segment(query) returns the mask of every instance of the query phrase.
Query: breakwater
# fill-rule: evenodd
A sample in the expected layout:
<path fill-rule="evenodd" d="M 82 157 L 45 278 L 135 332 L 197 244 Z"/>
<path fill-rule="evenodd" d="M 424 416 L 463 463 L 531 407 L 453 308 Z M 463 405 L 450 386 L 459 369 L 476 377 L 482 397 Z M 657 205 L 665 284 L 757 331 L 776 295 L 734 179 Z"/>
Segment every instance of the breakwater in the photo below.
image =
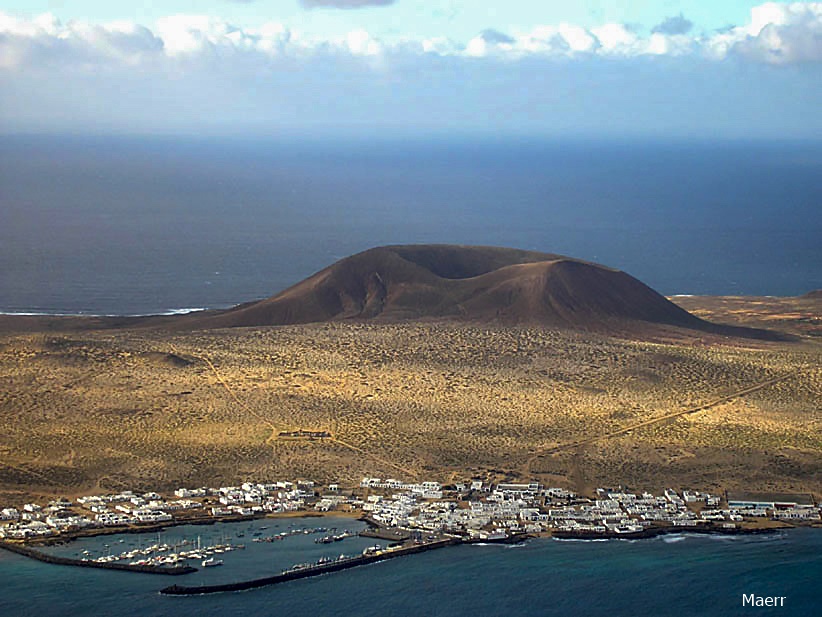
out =
<path fill-rule="evenodd" d="M 166 595 L 197 595 L 241 591 L 248 590 L 295 580 L 312 577 L 388 560 L 402 556 L 420 553 L 462 543 L 459 538 L 450 538 L 445 540 L 415 545 L 375 554 L 368 554 L 341 561 L 294 570 L 289 570 L 277 575 L 251 580 L 225 584 L 189 587 L 175 585 L 162 589 L 160 593 Z"/>
<path fill-rule="evenodd" d="M 63 557 L 52 555 L 24 546 L 7 542 L 0 542 L 0 548 L 21 555 L 49 564 L 125 571 L 150 574 L 175 575 L 182 575 L 197 572 L 196 568 L 189 566 L 177 566 L 173 567 L 111 563 L 103 563 Z"/>

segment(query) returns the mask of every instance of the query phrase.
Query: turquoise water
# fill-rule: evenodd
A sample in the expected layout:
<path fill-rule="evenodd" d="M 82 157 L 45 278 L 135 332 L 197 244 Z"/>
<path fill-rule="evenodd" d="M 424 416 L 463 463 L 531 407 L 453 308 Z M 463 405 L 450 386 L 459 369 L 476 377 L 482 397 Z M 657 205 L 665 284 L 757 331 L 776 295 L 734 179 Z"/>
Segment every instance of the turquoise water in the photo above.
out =
<path fill-rule="evenodd" d="M 256 529 L 266 525 L 265 535 L 291 528 L 321 526 L 354 529 L 362 525 L 349 519 L 298 519 L 170 529 L 160 536 L 165 543 L 201 537 L 201 542 L 227 540 L 246 543 L 246 550 L 224 554 L 225 565 L 178 578 L 47 565 L 0 551 L 0 615 L 61 615 L 67 617 L 86 615 L 309 615 L 406 616 L 469 615 L 474 617 L 543 615 L 584 616 L 673 615 L 729 616 L 753 614 L 811 616 L 820 614 L 822 567 L 822 530 L 801 529 L 760 537 L 671 536 L 649 540 L 589 542 L 534 540 L 518 546 L 459 546 L 248 592 L 195 597 L 163 597 L 157 591 L 167 584 L 201 584 L 258 577 L 277 572 L 294 563 L 338 554 L 357 552 L 374 541 L 356 538 L 326 546 L 314 544 L 315 535 L 295 536 L 272 544 L 250 542 Z M 82 550 L 119 551 L 124 544 L 156 542 L 156 534 L 89 539 L 51 550 L 72 556 Z M 742 594 L 787 596 L 783 609 L 742 607 Z"/>

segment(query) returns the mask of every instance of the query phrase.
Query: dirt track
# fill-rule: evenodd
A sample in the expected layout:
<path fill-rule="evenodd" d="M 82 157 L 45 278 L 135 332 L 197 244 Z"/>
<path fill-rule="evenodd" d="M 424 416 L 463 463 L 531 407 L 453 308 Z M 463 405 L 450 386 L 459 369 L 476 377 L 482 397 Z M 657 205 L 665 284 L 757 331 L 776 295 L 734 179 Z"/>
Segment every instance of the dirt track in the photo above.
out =
<path fill-rule="evenodd" d="M 580 440 L 549 448 L 535 453 L 527 462 L 524 473 L 528 476 L 531 472 L 531 465 L 536 458 L 543 456 L 549 456 L 563 451 L 572 450 L 590 444 L 629 433 L 637 429 L 662 423 L 676 418 L 710 409 L 719 405 L 733 400 L 775 384 L 789 379 L 793 375 L 787 375 L 774 378 L 738 391 L 732 394 L 718 398 L 708 403 L 629 425 L 618 430 L 601 435 Z"/>
<path fill-rule="evenodd" d="M 649 488 L 680 486 L 822 491 L 822 346 L 809 340 L 801 344 L 668 339 L 649 342 L 611 338 L 594 333 L 451 323 L 335 324 L 171 333 L 154 330 L 114 330 L 0 334 L 0 451 L 5 465 L 0 473 L 0 502 L 25 503 L 26 497 L 71 495 L 87 491 L 173 489 L 182 486 L 226 485 L 252 478 L 295 479 L 356 483 L 365 475 L 457 481 L 473 477 L 496 479 L 535 479 L 551 485 L 628 483 Z M 328 430 L 330 439 L 279 439 L 275 428 Z"/>

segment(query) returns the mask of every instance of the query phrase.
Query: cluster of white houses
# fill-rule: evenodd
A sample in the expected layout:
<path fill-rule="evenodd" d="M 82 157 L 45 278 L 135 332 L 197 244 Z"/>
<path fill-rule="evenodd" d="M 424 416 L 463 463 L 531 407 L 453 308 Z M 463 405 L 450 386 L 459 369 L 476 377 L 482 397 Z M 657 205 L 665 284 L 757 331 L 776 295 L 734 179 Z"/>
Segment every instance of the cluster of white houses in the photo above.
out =
<path fill-rule="evenodd" d="M 814 504 L 810 496 L 798 495 L 732 497 L 724 508 L 721 496 L 688 490 L 681 493 L 669 488 L 660 496 L 645 492 L 639 494 L 621 490 L 599 488 L 595 498 L 580 497 L 562 488 L 546 488 L 536 483 L 491 485 L 476 481 L 466 484 L 457 484 L 446 499 L 425 500 L 419 485 L 406 485 L 394 480 L 381 481 L 374 478 L 365 478 L 360 487 L 387 490 L 389 494 L 369 494 L 362 507 L 374 521 L 386 526 L 433 532 L 455 533 L 483 539 L 497 539 L 516 533 L 539 533 L 554 530 L 600 533 L 634 533 L 656 524 L 686 528 L 710 525 L 731 528 L 749 517 L 766 517 L 799 521 L 820 521 L 820 506 Z"/>
<path fill-rule="evenodd" d="M 381 525 L 425 532 L 456 533 L 478 538 L 499 538 L 515 533 L 537 533 L 552 530 L 629 533 L 657 524 L 688 528 L 709 524 L 732 528 L 748 517 L 764 517 L 796 521 L 820 521 L 820 506 L 808 495 L 729 493 L 726 499 L 699 491 L 666 489 L 662 495 L 629 492 L 621 489 L 599 489 L 593 498 L 580 497 L 565 489 L 544 487 L 537 483 L 520 484 L 510 483 L 490 484 L 477 480 L 445 487 L 436 481 L 412 482 L 367 477 L 354 489 L 344 489 L 336 484 L 321 486 L 309 481 L 261 483 L 253 482 L 218 488 L 182 488 L 165 497 L 155 492 L 137 493 L 131 491 L 53 501 L 44 506 L 32 503 L 0 510 L 0 539 L 26 539 L 48 536 L 90 528 L 168 524 L 206 517 L 262 516 L 270 513 L 347 510 L 361 511 Z"/>
<path fill-rule="evenodd" d="M 133 491 L 81 497 L 74 502 L 54 501 L 45 506 L 31 503 L 23 505 L 22 510 L 10 507 L 0 511 L 0 539 L 23 539 L 57 535 L 62 532 L 79 530 L 92 527 L 126 527 L 136 525 L 155 525 L 202 517 L 223 517 L 263 515 L 269 513 L 298 511 L 318 501 L 313 482 L 279 482 L 275 483 L 245 483 L 240 486 L 189 489 L 184 487 L 174 491 L 174 498 L 165 498 L 155 492 L 137 494 Z M 333 508 L 337 507 L 341 501 L 334 501 Z"/>
<path fill-rule="evenodd" d="M 728 492 L 727 497 L 728 508 L 743 512 L 748 516 L 772 516 L 778 519 L 786 520 L 815 521 L 820 519 L 820 504 L 815 504 L 811 495 L 795 494 L 771 493 L 766 494 L 758 493 Z"/>
<path fill-rule="evenodd" d="M 442 499 L 443 495 L 442 485 L 438 482 L 432 481 L 427 481 L 420 483 L 408 483 L 393 479 L 382 480 L 378 478 L 371 478 L 365 477 L 360 484 L 360 488 L 392 490 L 397 490 L 407 492 L 425 499 Z"/>

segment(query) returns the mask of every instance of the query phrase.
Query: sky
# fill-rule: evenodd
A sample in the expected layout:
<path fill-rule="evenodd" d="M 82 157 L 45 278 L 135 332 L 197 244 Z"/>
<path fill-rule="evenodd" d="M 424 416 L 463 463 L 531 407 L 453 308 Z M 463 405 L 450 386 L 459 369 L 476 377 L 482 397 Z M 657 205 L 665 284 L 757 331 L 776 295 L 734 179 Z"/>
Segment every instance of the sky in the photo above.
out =
<path fill-rule="evenodd" d="M 822 139 L 822 2 L 767 3 L 726 0 L 612 2 L 601 0 L 175 0 L 144 2 L 87 0 L 0 0 L 0 134 L 20 133 L 371 136 L 465 135 L 535 137 L 656 137 L 786 139 Z"/>
<path fill-rule="evenodd" d="M 327 37 L 346 31 L 363 28 L 378 36 L 413 35 L 423 37 L 445 36 L 466 40 L 491 27 L 503 30 L 527 30 L 538 24 L 566 22 L 588 28 L 608 23 L 626 23 L 652 26 L 682 13 L 702 28 L 713 29 L 742 23 L 749 17 L 750 9 L 760 3 L 743 0 L 702 0 L 687 2 L 671 0 L 638 0 L 634 2 L 546 0 L 361 0 L 346 1 L 301 0 L 177 0 L 122 2 L 107 0 L 7 0 L 1 4 L 11 15 L 28 16 L 52 12 L 61 20 L 82 19 L 97 23 L 128 19 L 147 26 L 166 16 L 176 14 L 205 15 L 226 20 L 240 27 L 248 28 L 273 19 Z"/>

